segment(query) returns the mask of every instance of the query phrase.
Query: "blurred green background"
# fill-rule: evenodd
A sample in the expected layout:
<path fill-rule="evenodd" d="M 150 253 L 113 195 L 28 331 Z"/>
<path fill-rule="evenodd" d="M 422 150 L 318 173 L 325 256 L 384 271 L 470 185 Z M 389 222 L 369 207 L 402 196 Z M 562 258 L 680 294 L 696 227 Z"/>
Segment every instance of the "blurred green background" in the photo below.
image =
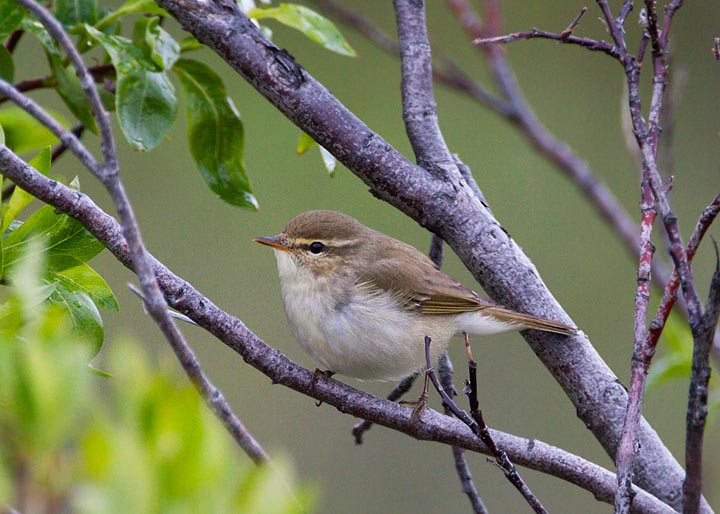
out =
<path fill-rule="evenodd" d="M 398 211 L 368 194 L 366 186 L 340 165 L 333 179 L 324 171 L 317 149 L 297 158 L 295 148 L 300 132 L 208 50 L 195 55 L 223 72 L 229 92 L 245 121 L 246 164 L 261 209 L 255 214 L 222 203 L 206 188 L 190 160 L 182 115 L 167 141 L 149 154 L 134 153 L 117 130 L 123 177 L 139 218 L 146 244 L 155 256 L 222 308 L 239 317 L 266 342 L 307 367 L 315 366 L 290 335 L 281 304 L 274 259 L 268 249 L 252 243 L 252 236 L 277 234 L 291 217 L 306 209 L 340 209 L 366 224 L 426 250 L 430 235 Z M 550 289 L 624 383 L 629 377 L 636 263 L 570 182 L 533 150 L 518 132 L 488 109 L 440 85 L 435 89 L 441 126 L 449 146 L 470 166 L 497 218 L 529 255 Z M 266 448 L 289 455 L 305 481 L 319 484 L 321 513 L 468 512 L 469 506 L 453 470 L 450 448 L 421 442 L 383 428 L 373 427 L 362 446 L 355 446 L 349 430 L 356 420 L 282 387 L 276 386 L 199 328 L 184 326 L 183 330 L 210 377 L 229 399 L 236 412 Z M 517 42 L 505 48 L 526 95 L 542 122 L 574 149 L 611 188 L 634 219 L 638 219 L 639 172 L 620 128 L 623 77 L 621 67 L 606 56 L 546 41 Z M 675 185 L 670 199 L 687 238 L 701 211 L 720 189 L 718 150 L 720 66 L 710 52 L 713 36 L 720 34 L 720 8 L 707 2 L 692 2 L 678 12 L 672 29 L 673 69 L 686 75 L 674 133 Z M 613 470 L 611 461 L 575 415 L 575 409 L 517 333 L 474 341 L 485 420 L 494 428 L 554 444 Z M 339 26 L 359 55 L 355 60 L 329 53 L 293 31 L 269 22 L 275 40 L 366 123 L 412 160 L 401 116 L 399 61 L 378 50 L 352 29 Z M 92 264 L 113 286 L 122 306 L 120 314 L 104 313 L 109 345 L 121 335 L 133 335 L 161 354 L 171 352 L 126 285 L 134 277 L 105 253 Z M 674 454 L 683 462 L 687 381 L 675 381 L 648 393 L 644 413 Z M 428 2 L 428 17 L 434 53 L 447 53 L 480 81 L 490 83 L 481 57 L 442 2 Z M 504 1 L 507 32 L 537 28 L 562 31 L 583 5 L 571 1 L 523 2 Z M 551 512 L 608 512 L 611 508 L 580 489 L 553 478 L 520 469 L 526 481 Z M 472 472 L 483 499 L 491 512 L 525 512 L 529 509 L 497 468 L 480 455 L 469 455 Z M 712 504 L 720 509 L 718 423 L 709 424 L 706 439 L 706 491 Z M 343 2 L 394 35 L 394 18 L 390 2 Z M 69 178 L 80 173 L 83 189 L 107 210 L 110 204 L 100 186 L 67 155 L 55 168 Z M 714 262 L 709 242 L 700 251 L 694 265 L 698 288 L 704 299 Z M 472 288 L 480 287 L 450 251 L 443 269 Z M 605 37 L 594 3 L 576 33 Z M 352 385 L 383 396 L 393 385 L 348 380 Z M 459 341 L 451 349 L 459 382 L 464 373 L 464 351 Z M 637 39 L 636 11 L 627 22 L 631 42 Z M 666 260 L 662 237 L 656 237 L 657 257 Z M 36 76 L 39 71 L 21 67 L 15 76 Z M 174 22 L 165 25 L 177 36 L 181 33 Z M 34 52 L 30 44 L 20 50 Z"/>

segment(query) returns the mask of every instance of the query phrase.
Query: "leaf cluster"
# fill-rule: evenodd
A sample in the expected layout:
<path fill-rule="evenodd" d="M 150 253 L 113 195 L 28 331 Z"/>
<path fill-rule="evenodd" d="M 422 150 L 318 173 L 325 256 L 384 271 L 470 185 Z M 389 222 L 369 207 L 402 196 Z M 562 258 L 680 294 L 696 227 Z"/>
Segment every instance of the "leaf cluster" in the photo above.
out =
<path fill-rule="evenodd" d="M 15 265 L 16 279 L 24 288 L 15 290 L 11 300 L 26 324 L 0 327 L 0 497 L 4 503 L 23 512 L 55 512 L 59 504 L 65 511 L 81 513 L 160 512 L 261 512 L 279 514 L 302 513 L 314 495 L 308 487 L 290 488 L 291 474 L 286 462 L 276 459 L 273 466 L 256 468 L 248 461 L 242 464 L 230 438 L 205 407 L 190 384 L 177 375 L 170 361 L 151 365 L 152 360 L 134 341 L 119 341 L 106 351 L 107 365 L 113 375 L 94 373 L 87 366 L 93 354 L 90 347 L 76 344 L 75 333 L 63 312 L 51 303 L 36 301 L 45 287 L 42 254 L 35 252 Z M 27 243 L 35 251 L 38 243 Z"/>
<path fill-rule="evenodd" d="M 106 281 L 86 263 L 103 250 L 104 246 L 76 220 L 64 214 L 57 214 L 51 206 L 45 206 L 38 209 L 23 222 L 17 218 L 31 203 L 34 198 L 30 194 L 19 188 L 14 189 L 8 200 L 0 209 L 2 237 L 0 241 L 0 283 L 9 287 L 10 297 L 0 305 L 0 329 L 16 330 L 21 328 L 26 322 L 21 310 L 23 305 L 17 301 L 17 290 L 21 288 L 36 291 L 35 301 L 49 305 L 65 316 L 76 338 L 89 346 L 95 354 L 99 351 L 104 337 L 103 323 L 98 309 L 118 311 L 118 302 Z M 22 268 L 35 259 L 40 259 L 42 270 L 39 287 L 26 288 L 23 284 Z M 45 147 L 30 162 L 31 166 L 46 175 L 51 171 L 51 148 Z"/>

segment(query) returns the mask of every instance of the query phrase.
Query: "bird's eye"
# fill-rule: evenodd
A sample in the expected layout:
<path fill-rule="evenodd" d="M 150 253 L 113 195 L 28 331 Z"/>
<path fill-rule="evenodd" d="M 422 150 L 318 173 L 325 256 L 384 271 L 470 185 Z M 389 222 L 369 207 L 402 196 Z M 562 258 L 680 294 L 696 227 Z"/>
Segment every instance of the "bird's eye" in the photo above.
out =
<path fill-rule="evenodd" d="M 319 241 L 315 241 L 310 244 L 309 248 L 312 254 L 320 254 L 318 253 L 322 252 L 325 247 L 325 245 Z"/>

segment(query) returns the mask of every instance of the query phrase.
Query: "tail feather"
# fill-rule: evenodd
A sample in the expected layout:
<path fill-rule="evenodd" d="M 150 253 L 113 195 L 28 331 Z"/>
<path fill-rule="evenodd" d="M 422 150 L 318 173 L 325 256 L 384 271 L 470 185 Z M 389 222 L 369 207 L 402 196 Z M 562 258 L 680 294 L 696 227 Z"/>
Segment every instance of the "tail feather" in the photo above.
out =
<path fill-rule="evenodd" d="M 566 324 L 527 314 L 520 313 L 502 308 L 493 308 L 483 309 L 483 314 L 487 314 L 501 321 L 512 324 L 521 325 L 525 328 L 538 330 L 565 335 L 575 335 L 579 332 L 577 328 Z"/>

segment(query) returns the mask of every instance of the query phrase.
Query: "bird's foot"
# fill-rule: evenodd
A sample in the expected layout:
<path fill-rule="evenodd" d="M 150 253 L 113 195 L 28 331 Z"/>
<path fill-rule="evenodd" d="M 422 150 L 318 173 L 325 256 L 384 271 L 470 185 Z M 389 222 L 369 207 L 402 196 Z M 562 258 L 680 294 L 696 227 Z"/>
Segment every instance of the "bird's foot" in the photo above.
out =
<path fill-rule="evenodd" d="M 313 394 L 317 380 L 321 375 L 326 378 L 330 378 L 336 373 L 330 370 L 322 370 L 318 368 L 315 368 L 312 378 L 310 393 Z M 317 400 L 315 403 L 316 407 L 322 406 L 322 400 Z"/>
<path fill-rule="evenodd" d="M 399 402 L 402 404 L 412 406 L 414 407 L 410 420 L 412 425 L 421 421 L 421 417 L 423 412 L 427 406 L 429 395 L 428 396 L 429 380 L 429 373 L 431 370 L 426 371 L 424 384 L 422 392 L 418 399 L 413 402 L 405 401 Z"/>

